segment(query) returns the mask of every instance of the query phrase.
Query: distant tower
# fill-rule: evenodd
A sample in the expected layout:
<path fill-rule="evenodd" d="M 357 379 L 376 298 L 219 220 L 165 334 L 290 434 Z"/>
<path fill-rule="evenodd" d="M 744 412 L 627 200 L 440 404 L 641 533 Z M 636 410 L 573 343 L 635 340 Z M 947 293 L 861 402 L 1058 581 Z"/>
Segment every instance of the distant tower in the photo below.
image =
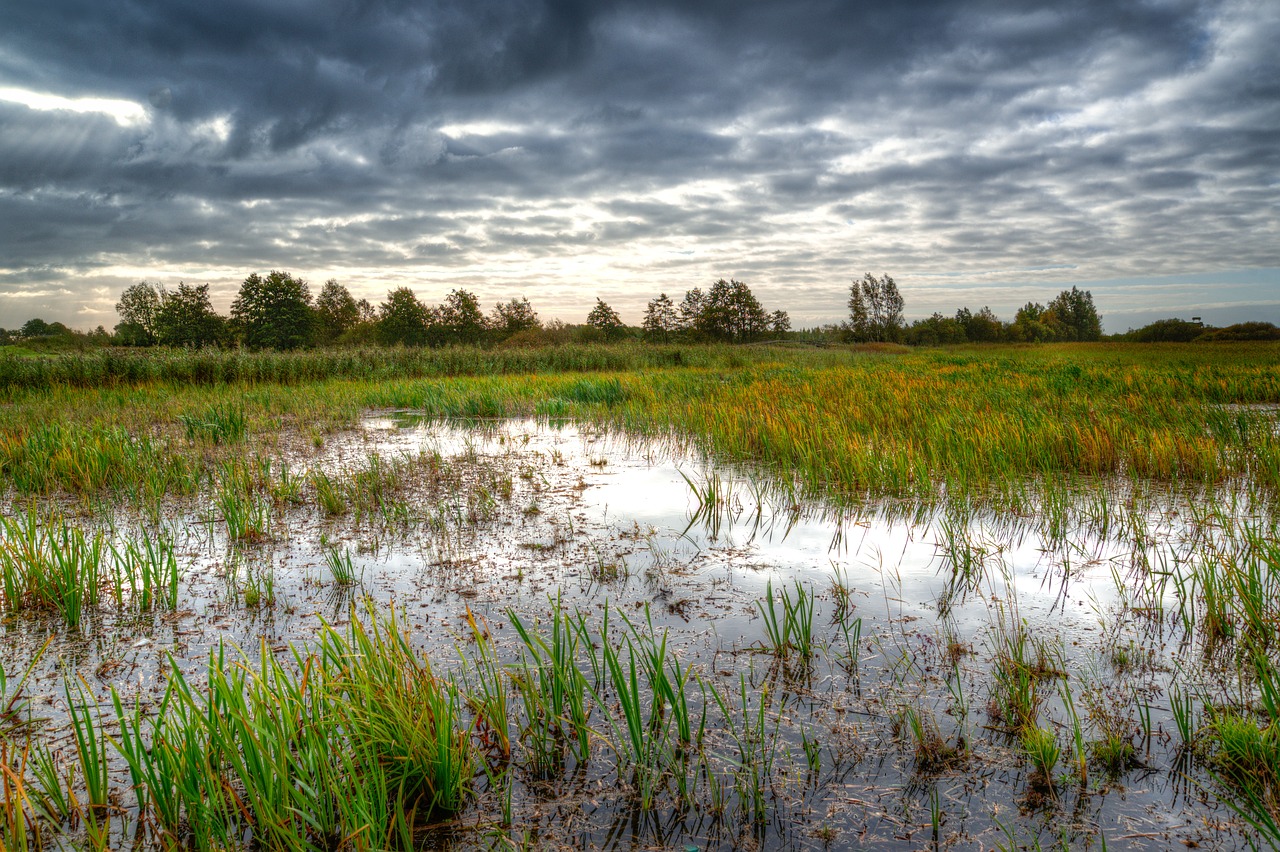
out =
<path fill-rule="evenodd" d="M 1198 316 L 1191 317 L 1191 322 L 1195 323 L 1198 327 L 1199 326 L 1203 327 L 1202 318 Z"/>

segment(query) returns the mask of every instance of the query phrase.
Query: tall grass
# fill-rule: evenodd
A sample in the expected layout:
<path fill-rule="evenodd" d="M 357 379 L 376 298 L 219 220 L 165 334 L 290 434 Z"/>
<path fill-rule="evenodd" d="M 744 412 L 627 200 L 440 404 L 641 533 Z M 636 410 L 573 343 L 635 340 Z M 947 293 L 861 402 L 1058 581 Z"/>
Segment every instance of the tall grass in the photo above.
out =
<path fill-rule="evenodd" d="M 1200 488 L 1246 475 L 1271 492 L 1280 486 L 1280 442 L 1274 435 L 1274 414 L 1251 406 L 1280 404 L 1280 346 L 1233 346 L 1197 351 L 1082 345 L 1038 348 L 1000 348 L 887 356 L 847 351 L 806 352 L 708 347 L 604 347 L 492 352 L 477 350 L 346 353 L 126 353 L 120 363 L 141 364 L 126 393 L 75 359 L 109 357 L 100 353 L 18 367 L 6 386 L 0 358 L 0 385 L 19 406 L 0 411 L 0 479 L 28 493 L 115 491 L 131 493 L 192 490 L 210 464 L 206 440 L 173 442 L 153 425 L 166 422 L 185 435 L 189 424 L 225 423 L 196 433 L 240 434 L 241 415 L 245 443 L 275 436 L 282 422 L 304 432 L 342 425 L 369 407 L 408 408 L 441 417 L 536 415 L 602 420 L 646 432 L 677 432 L 726 457 L 762 463 L 813 492 L 848 496 L 904 494 L 934 500 L 941 482 L 952 495 L 994 489 L 1025 478 L 1123 476 Z M 66 368 L 81 377 L 70 381 L 13 378 L 30 369 L 53 375 Z"/>
<path fill-rule="evenodd" d="M 60 518 L 45 519 L 32 507 L 21 516 L 0 516 L 0 591 L 5 608 L 11 610 L 52 610 L 58 612 L 70 627 L 78 627 L 86 610 L 98 604 L 104 578 L 101 570 L 105 537 L 100 533 L 86 533 L 83 529 Z"/>

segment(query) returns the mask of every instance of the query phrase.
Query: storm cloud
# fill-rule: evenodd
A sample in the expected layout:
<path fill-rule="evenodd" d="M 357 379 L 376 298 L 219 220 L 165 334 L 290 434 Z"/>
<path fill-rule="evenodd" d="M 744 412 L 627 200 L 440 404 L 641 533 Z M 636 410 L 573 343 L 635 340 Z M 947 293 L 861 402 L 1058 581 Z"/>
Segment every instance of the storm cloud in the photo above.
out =
<path fill-rule="evenodd" d="M 112 326 L 119 290 L 138 280 L 207 282 L 224 309 L 247 273 L 284 268 L 318 283 L 333 276 L 376 304 L 391 287 L 411 286 L 428 302 L 466 286 L 488 303 L 525 294 L 543 314 L 579 322 L 599 295 L 636 323 L 647 299 L 731 276 L 748 282 L 768 308 L 787 308 L 798 326 L 839 320 L 849 280 L 865 271 L 893 273 L 914 316 L 988 304 L 1006 316 L 1028 299 L 1046 301 L 1065 285 L 1090 285 L 1110 331 L 1149 317 L 1196 313 L 1221 321 L 1280 317 L 1280 11 L 1274 2 L 914 3 L 780 2 L 371 2 L 197 2 L 193 0 L 9 1 L 0 30 L 0 325 L 12 327 L 35 315 L 81 327 Z"/>

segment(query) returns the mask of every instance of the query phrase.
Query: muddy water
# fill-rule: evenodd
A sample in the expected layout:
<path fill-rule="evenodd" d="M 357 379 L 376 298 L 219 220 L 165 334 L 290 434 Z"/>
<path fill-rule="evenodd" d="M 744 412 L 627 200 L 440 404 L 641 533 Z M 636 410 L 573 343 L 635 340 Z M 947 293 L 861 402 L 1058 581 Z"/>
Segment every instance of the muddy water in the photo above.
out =
<path fill-rule="evenodd" d="M 145 703 L 159 695 L 170 660 L 196 677 L 220 642 L 275 651 L 312 642 L 323 623 L 344 623 L 353 602 L 366 597 L 404 609 L 416 643 L 445 669 L 468 640 L 467 609 L 509 641 L 508 609 L 534 620 L 547 614 L 551 597 L 598 618 L 607 605 L 668 632 L 681 657 L 726 693 L 774 696 L 780 747 L 768 821 L 761 824 L 664 807 L 638 814 L 618 791 L 606 763 L 553 791 L 531 783 L 515 792 L 517 821 L 540 844 L 618 848 L 844 848 L 856 842 L 886 849 L 1044 847 L 1105 848 L 1245 847 L 1229 810 L 1215 803 L 1203 774 L 1179 759 L 1165 691 L 1188 651 L 1159 607 L 1173 603 L 1168 587 L 1143 593 L 1151 563 L 1189 551 L 1196 536 L 1189 509 L 1173 498 L 1143 501 L 1137 509 L 1123 487 L 1061 507 L 1037 504 L 1003 512 L 885 503 L 842 509 L 806 501 L 762 474 L 717 463 L 674 441 L 641 440 L 584 426 L 531 421 L 455 424 L 424 421 L 409 413 L 385 412 L 367 418 L 358 431 L 286 460 L 296 475 L 319 470 L 338 478 L 363 470 L 374 455 L 404 471 L 398 508 L 324 516 L 311 500 L 272 508 L 266 541 L 234 544 L 208 498 L 167 507 L 158 527 L 174 535 L 184 573 L 179 612 L 128 616 L 103 609 L 75 635 L 46 619 L 8 617 L 2 661 L 10 672 L 22 668 L 45 639 L 52 643 L 30 682 L 37 712 L 52 719 L 42 736 L 65 748 L 70 739 L 60 720 L 65 678 L 78 675 L 104 703 L 112 686 Z M 1034 785 L 1028 760 L 987 709 L 999 636 L 1021 626 L 1052 655 L 1090 732 L 1087 707 L 1112 708 L 1137 746 L 1136 764 L 1113 778 L 1096 769 L 1086 784 Z M 816 630 L 824 649 L 804 673 L 786 672 L 759 650 L 766 636 L 758 604 L 768 590 L 798 584 L 817 595 Z M 930 716 L 946 742 L 963 745 L 969 756 L 938 770 L 919 772 L 902 708 Z M 492 846 L 495 802 L 485 796 L 432 843 L 464 848 Z M 155 521 L 100 509 L 83 523 L 110 527 L 118 538 L 156 533 Z M 1072 741 L 1067 708 L 1051 682 L 1039 716 L 1066 750 Z M 348 553 L 359 580 L 351 587 L 336 586 L 325 562 L 330 551 Z M 423 472 L 444 468 L 456 474 L 444 493 L 424 485 Z M 806 773 L 802 742 L 820 743 L 820 772 Z"/>

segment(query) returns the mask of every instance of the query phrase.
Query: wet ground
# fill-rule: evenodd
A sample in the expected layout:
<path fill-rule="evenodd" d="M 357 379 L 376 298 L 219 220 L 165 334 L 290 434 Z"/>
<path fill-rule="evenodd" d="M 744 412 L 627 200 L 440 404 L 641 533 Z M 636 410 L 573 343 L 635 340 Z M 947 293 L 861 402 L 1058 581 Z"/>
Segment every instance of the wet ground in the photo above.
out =
<path fill-rule="evenodd" d="M 8 613 L 0 662 L 15 673 L 45 641 L 51 642 L 28 684 L 35 714 L 51 719 L 39 735 L 67 751 L 70 736 L 62 726 L 65 679 L 80 678 L 105 706 L 112 685 L 130 699 L 155 701 L 172 660 L 196 679 L 219 642 L 276 651 L 313 642 L 322 623 L 343 624 L 362 598 L 402 608 L 416 644 L 446 671 L 469 642 L 469 609 L 510 653 L 515 643 L 506 613 L 545 619 L 553 599 L 596 620 L 608 609 L 670 633 L 668 643 L 705 680 L 752 711 L 764 702 L 774 743 L 764 819 L 747 819 L 734 806 L 690 809 L 662 799 L 653 810 L 638 810 L 605 759 L 553 780 L 517 779 L 512 827 L 500 827 L 497 796 L 484 791 L 460 817 L 430 834 L 428 844 L 463 848 L 523 845 L 618 848 L 936 848 L 1246 848 L 1247 841 L 1207 774 L 1184 756 L 1172 724 L 1168 688 L 1173 681 L 1209 689 L 1214 679 L 1172 619 L 1173 590 L 1152 580 L 1153 567 L 1192 560 L 1205 539 L 1192 500 L 1095 482 L 1073 495 L 1046 491 L 1003 509 L 881 502 L 850 509 L 809 502 L 765 474 L 716 463 L 676 441 L 641 440 L 588 427 L 528 420 L 459 424 L 424 421 L 410 413 L 380 412 L 354 432 L 271 459 L 272 477 L 286 465 L 297 482 L 316 470 L 345 482 L 380 464 L 384 485 L 328 516 L 306 486 L 261 496 L 266 535 L 234 543 L 212 496 L 173 503 L 156 518 L 102 505 L 76 508 L 81 525 L 108 529 L 113 540 L 164 534 L 174 540 L 183 575 L 178 611 L 128 615 L 102 605 L 74 632 L 50 618 Z M 992 704 L 999 658 L 1013 636 L 1033 648 L 1050 674 L 1041 681 L 1038 720 L 1069 753 L 1074 733 L 1066 689 L 1086 740 L 1116 729 L 1135 746 L 1134 761 L 1114 773 L 1093 764 L 1083 784 L 1066 756 L 1045 784 Z M 767 652 L 760 600 L 796 585 L 815 596 L 819 651 L 810 665 L 784 664 Z M 340 586 L 328 565 L 333 553 L 349 559 L 358 581 Z M 920 731 L 935 731 L 944 759 L 922 760 Z M 732 731 L 715 740 L 727 778 L 733 771 Z"/>

